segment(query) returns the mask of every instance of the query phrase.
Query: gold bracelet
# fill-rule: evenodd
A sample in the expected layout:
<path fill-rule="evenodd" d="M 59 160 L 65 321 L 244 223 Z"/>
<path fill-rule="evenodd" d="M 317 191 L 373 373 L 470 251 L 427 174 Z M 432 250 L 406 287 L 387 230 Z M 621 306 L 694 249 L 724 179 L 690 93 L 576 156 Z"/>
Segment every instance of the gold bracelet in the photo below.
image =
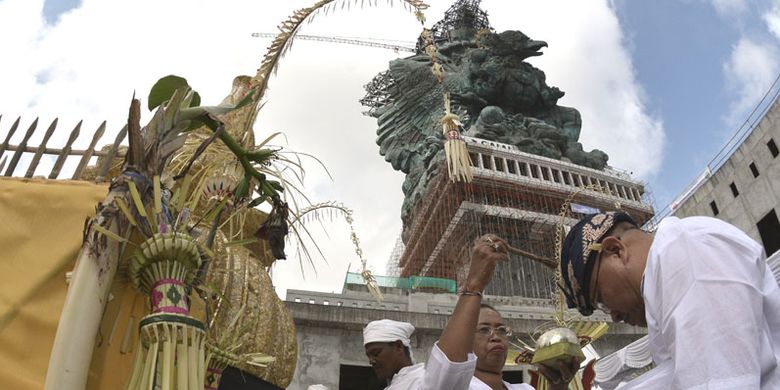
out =
<path fill-rule="evenodd" d="M 477 296 L 481 298 L 484 295 L 480 292 L 471 291 L 465 290 L 460 290 L 458 293 L 458 295 L 465 296 Z"/>

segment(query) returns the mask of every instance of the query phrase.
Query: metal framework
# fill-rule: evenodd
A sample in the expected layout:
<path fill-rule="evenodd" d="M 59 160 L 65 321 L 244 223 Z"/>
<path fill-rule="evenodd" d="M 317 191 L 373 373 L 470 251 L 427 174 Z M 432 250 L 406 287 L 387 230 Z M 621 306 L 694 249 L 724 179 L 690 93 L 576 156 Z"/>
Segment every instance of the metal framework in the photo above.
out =
<path fill-rule="evenodd" d="M 427 193 L 413 211 L 414 218 L 409 225 L 405 249 L 398 262 L 401 277 L 415 275 L 461 280 L 467 275 L 471 247 L 474 240 L 486 233 L 496 234 L 507 240 L 512 246 L 543 257 L 555 258 L 555 226 L 562 220 L 559 214 L 563 204 L 572 193 L 581 191 L 575 200 L 580 211 L 582 206 L 604 210 L 620 209 L 632 215 L 640 224 L 650 219 L 653 213 L 652 207 L 642 201 L 644 186 L 640 183 L 628 180 L 625 176 L 581 167 L 575 165 L 517 151 L 504 150 L 500 147 L 481 147 L 479 139 L 469 139 L 469 148 L 474 171 L 474 182 L 467 184 L 450 182 L 445 168 L 433 179 Z M 555 288 L 552 271 L 542 264 L 519 255 L 512 255 L 508 263 L 499 264 L 486 294 L 550 299 Z M 572 226 L 583 214 L 572 211 L 563 220 L 565 225 Z M 582 190 L 585 185 L 592 186 L 603 182 L 603 190 Z"/>
<path fill-rule="evenodd" d="M 453 39 L 452 33 L 456 30 L 466 29 L 476 32 L 483 30 L 493 30 L 489 22 L 487 13 L 480 8 L 481 0 L 457 0 L 445 13 L 444 18 L 435 24 L 431 29 L 433 36 L 434 44 L 438 44 L 449 41 Z M 418 53 L 423 53 L 426 45 L 422 38 L 418 39 L 416 48 Z"/>
<path fill-rule="evenodd" d="M 362 105 L 370 108 L 363 114 L 369 116 L 375 116 L 377 110 L 382 107 L 395 102 L 391 96 L 390 90 L 394 84 L 394 80 L 389 70 L 387 70 L 378 74 L 367 84 L 363 87 L 367 92 L 365 96 L 361 99 L 359 101 Z"/>

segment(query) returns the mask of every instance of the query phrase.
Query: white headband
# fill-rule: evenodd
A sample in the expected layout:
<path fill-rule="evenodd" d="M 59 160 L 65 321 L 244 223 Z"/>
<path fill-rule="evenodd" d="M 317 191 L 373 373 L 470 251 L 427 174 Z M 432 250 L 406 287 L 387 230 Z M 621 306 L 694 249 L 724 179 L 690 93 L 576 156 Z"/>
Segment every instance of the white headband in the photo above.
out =
<path fill-rule="evenodd" d="M 376 342 L 388 342 L 401 341 L 403 345 L 411 350 L 410 342 L 410 338 L 415 329 L 410 323 L 385 319 L 371 322 L 367 324 L 363 331 L 363 342 L 364 346 L 369 343 Z"/>

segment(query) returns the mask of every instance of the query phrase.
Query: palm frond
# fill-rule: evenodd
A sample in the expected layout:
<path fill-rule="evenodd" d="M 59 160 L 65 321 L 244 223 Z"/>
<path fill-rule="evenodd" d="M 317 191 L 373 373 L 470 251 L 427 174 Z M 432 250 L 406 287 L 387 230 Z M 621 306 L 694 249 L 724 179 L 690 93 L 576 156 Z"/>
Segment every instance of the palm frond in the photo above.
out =
<path fill-rule="evenodd" d="M 297 10 L 278 26 L 280 32 L 274 39 L 268 49 L 252 81 L 252 85 L 257 87 L 252 115 L 246 123 L 245 131 L 250 131 L 258 112 L 258 105 L 262 100 L 267 89 L 270 76 L 275 72 L 281 59 L 290 48 L 295 36 L 304 22 L 308 21 L 318 13 L 324 11 L 326 15 L 331 8 L 335 8 L 336 0 L 321 0 L 309 7 Z M 401 0 L 412 8 L 419 21 L 424 22 L 423 11 L 430 6 L 420 0 Z M 355 0 L 341 0 L 342 8 L 358 2 Z M 375 1 L 374 5 L 379 4 Z"/>
<path fill-rule="evenodd" d="M 352 213 L 350 209 L 336 202 L 330 201 L 331 202 L 326 202 L 315 204 L 300 210 L 297 214 L 294 214 L 289 222 L 291 225 L 298 223 L 304 224 L 315 220 L 319 221 L 326 217 L 331 221 L 335 218 L 332 212 L 325 216 L 325 211 L 337 211 L 339 216 L 344 218 Z"/>
<path fill-rule="evenodd" d="M 304 152 L 294 151 L 283 151 L 278 152 L 279 159 L 282 159 L 284 154 L 294 154 L 297 158 L 300 165 L 301 161 L 300 156 L 302 156 L 310 158 L 317 162 L 323 169 L 330 179 L 333 180 L 333 178 L 330 172 L 325 165 L 320 159 L 313 155 Z"/>

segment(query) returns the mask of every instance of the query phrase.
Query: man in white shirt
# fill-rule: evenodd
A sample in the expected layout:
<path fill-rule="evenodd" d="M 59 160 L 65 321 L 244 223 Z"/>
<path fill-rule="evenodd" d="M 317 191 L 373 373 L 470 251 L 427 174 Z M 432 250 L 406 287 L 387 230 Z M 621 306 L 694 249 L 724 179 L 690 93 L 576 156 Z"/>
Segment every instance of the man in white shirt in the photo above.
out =
<path fill-rule="evenodd" d="M 503 240 L 493 235 L 485 235 L 475 243 L 468 277 L 452 315 L 439 340 L 434 346 L 427 364 L 425 378 L 422 389 L 429 390 L 522 390 L 534 389 L 526 384 L 511 384 L 502 380 L 502 372 L 506 361 L 508 349 L 508 338 L 511 334 L 511 330 L 504 322 L 499 312 L 491 306 L 481 303 L 482 292 L 492 277 L 496 262 L 508 260 L 507 245 Z M 578 361 L 573 361 L 570 367 L 560 367 L 560 371 L 546 370 L 542 372 L 550 382 L 549 390 L 566 390 L 578 367 Z"/>
<path fill-rule="evenodd" d="M 614 320 L 647 327 L 651 351 L 656 368 L 629 383 L 629 389 L 780 389 L 780 289 L 767 266 L 762 247 L 735 227 L 717 219 L 702 217 L 679 219 L 672 216 L 661 221 L 654 235 L 641 231 L 631 217 L 620 211 L 587 216 L 571 229 L 564 242 L 561 267 L 568 304 L 587 316 L 597 308 L 610 314 Z"/>
<path fill-rule="evenodd" d="M 418 388 L 425 372 L 423 363 L 413 365 L 410 347 L 410 338 L 415 329 L 410 323 L 384 319 L 371 322 L 364 328 L 363 335 L 365 352 L 376 375 L 379 379 L 387 383 L 385 390 L 413 390 Z"/>

